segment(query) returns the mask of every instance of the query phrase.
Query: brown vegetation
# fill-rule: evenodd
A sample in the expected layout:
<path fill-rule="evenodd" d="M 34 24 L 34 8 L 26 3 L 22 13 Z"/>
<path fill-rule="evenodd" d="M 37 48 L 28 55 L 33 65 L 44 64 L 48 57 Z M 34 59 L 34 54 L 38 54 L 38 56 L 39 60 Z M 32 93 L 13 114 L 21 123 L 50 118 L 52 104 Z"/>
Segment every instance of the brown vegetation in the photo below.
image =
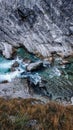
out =
<path fill-rule="evenodd" d="M 56 103 L 51 102 L 46 104 L 39 103 L 41 102 L 34 99 L 14 99 L 10 100 L 0 99 L 0 130 L 73 130 L 73 106 L 66 106 L 60 105 Z M 31 122 L 32 120 L 33 124 L 29 122 Z M 36 121 L 36 123 L 33 122 Z"/>

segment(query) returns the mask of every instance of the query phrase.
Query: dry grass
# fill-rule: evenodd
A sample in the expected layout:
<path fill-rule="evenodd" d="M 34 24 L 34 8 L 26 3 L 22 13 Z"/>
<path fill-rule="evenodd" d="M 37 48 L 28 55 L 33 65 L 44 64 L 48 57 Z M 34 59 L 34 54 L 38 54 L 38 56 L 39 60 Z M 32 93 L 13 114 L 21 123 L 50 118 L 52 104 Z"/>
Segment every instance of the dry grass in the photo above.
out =
<path fill-rule="evenodd" d="M 14 99 L 10 100 L 0 99 L 0 130 L 73 130 L 73 106 L 67 106 L 65 107 L 56 103 L 51 102 L 47 104 L 40 104 L 39 101 L 38 101 L 34 99 L 24 99 L 26 100 L 20 99 Z M 33 125 L 29 125 L 31 120 L 35 120 L 38 122 L 32 126 Z M 37 101 L 37 105 L 36 103 Z"/>

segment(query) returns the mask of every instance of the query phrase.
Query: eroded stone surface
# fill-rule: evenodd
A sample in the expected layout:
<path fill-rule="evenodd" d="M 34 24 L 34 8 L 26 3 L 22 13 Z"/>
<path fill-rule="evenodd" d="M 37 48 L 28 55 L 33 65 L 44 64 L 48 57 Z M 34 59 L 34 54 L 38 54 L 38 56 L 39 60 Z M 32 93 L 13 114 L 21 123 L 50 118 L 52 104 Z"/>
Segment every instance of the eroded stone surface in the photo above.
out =
<path fill-rule="evenodd" d="M 36 70 L 41 69 L 42 66 L 43 68 L 43 62 L 41 61 L 36 61 L 38 62 L 30 63 L 27 67 L 27 71 L 32 71 Z"/>
<path fill-rule="evenodd" d="M 27 84 L 27 80 L 21 79 L 14 79 L 14 81 L 9 83 L 4 83 L 0 84 L 0 97 L 9 98 L 31 98 L 31 94 L 29 92 L 29 88 Z"/>
<path fill-rule="evenodd" d="M 13 53 L 12 45 L 11 45 L 7 43 L 3 43 L 4 47 L 3 54 L 7 59 L 11 58 L 11 57 Z"/>
<path fill-rule="evenodd" d="M 59 1 L 54 0 L 48 1 L 50 0 L 33 0 L 29 1 L 25 0 L 9 0 L 3 1 L 5 0 L 0 0 L 0 50 L 3 51 L 5 46 L 4 45 L 3 43 L 7 44 L 10 44 L 15 47 L 19 47 L 21 45 L 25 46 L 29 52 L 38 53 L 39 53 L 45 57 L 50 56 L 52 52 L 56 52 L 61 55 L 65 55 L 66 56 L 72 54 L 73 48 L 73 6 L 73 1 L 71 0 L 65 0 L 67 1 L 61 0 L 57 0 Z M 6 51 L 10 52 L 10 48 L 9 50 L 8 47 L 5 50 L 4 54 L 8 59 L 10 54 L 9 53 L 7 57 L 6 55 Z"/>

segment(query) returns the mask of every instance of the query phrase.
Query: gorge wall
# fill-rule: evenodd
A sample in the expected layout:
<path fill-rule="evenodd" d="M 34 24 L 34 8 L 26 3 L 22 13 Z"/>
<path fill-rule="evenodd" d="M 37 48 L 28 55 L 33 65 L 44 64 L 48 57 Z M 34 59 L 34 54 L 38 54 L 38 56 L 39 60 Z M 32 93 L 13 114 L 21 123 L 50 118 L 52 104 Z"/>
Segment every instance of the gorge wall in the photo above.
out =
<path fill-rule="evenodd" d="M 23 46 L 30 52 L 35 53 L 33 54 L 40 53 L 43 57 L 51 56 L 51 54 L 55 52 L 60 55 L 68 56 L 68 55 L 72 54 L 73 48 L 73 5 L 73 1 L 71 0 L 28 0 L 0 0 L 0 51 L 9 59 L 12 53 L 12 47 L 18 47 Z"/>

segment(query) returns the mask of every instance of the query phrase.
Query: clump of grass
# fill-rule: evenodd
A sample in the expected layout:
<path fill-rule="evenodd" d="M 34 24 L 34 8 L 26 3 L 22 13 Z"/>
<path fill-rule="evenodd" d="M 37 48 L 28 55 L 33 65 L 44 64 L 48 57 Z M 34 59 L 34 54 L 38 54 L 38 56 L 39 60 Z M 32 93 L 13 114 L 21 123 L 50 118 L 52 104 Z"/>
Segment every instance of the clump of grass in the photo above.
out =
<path fill-rule="evenodd" d="M 43 104 L 38 101 L 39 100 L 33 99 L 12 99 L 10 100 L 0 99 L 0 130 L 5 130 L 3 129 L 8 130 L 66 130 L 64 129 L 69 130 L 73 130 L 73 106 L 70 105 L 68 106 L 59 105 L 59 104 L 52 102 L 46 103 L 48 104 Z M 36 120 L 38 123 L 33 125 L 29 125 L 29 123 L 32 119 L 32 121 Z M 35 103 L 38 102 L 37 104 Z"/>

